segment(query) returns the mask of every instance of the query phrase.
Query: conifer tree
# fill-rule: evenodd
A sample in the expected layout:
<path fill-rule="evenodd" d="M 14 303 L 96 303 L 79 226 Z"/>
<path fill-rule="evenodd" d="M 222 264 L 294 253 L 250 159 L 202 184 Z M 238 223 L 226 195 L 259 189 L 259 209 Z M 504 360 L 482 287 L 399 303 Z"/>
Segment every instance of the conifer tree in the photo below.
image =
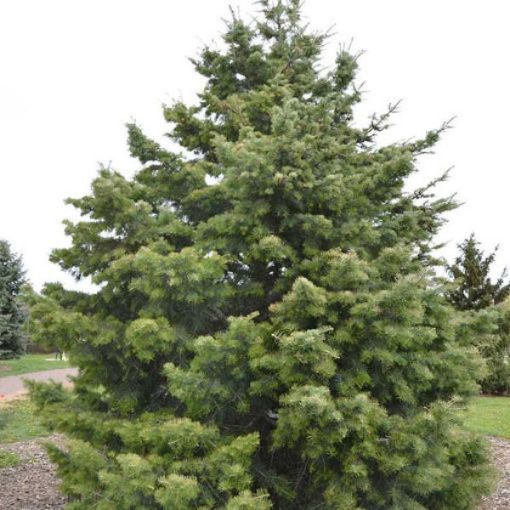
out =
<path fill-rule="evenodd" d="M 483 393 L 501 395 L 510 393 L 510 301 L 508 300 L 500 304 L 478 311 L 467 311 L 463 313 L 471 315 L 471 320 L 477 332 L 477 345 L 486 363 L 486 368 L 483 375 L 479 382 Z"/>
<path fill-rule="evenodd" d="M 496 281 L 491 280 L 491 273 L 496 255 L 496 250 L 486 256 L 480 247 L 480 243 L 476 240 L 475 235 L 471 233 L 471 236 L 458 245 L 459 253 L 453 264 L 448 266 L 448 271 L 456 286 L 446 294 L 449 300 L 458 310 L 479 310 L 503 302 L 510 294 L 510 283 L 505 282 L 506 270 L 502 273 Z"/>
<path fill-rule="evenodd" d="M 195 106 L 176 102 L 163 110 L 173 138 L 184 150 L 177 154 L 145 136 L 139 125 L 128 125 L 130 152 L 142 165 L 132 180 L 111 169 L 101 169 L 89 196 L 68 200 L 82 213 L 82 221 L 65 224 L 73 245 L 53 252 L 52 259 L 78 278 L 91 277 L 100 289 L 91 295 L 53 288 L 32 311 L 38 337 L 53 337 L 81 370 L 71 394 L 57 385 L 32 385 L 32 393 L 48 422 L 71 439 L 66 449 L 50 448 L 73 509 L 369 509 L 472 509 L 486 488 L 487 458 L 482 442 L 461 430 L 453 402 L 473 393 L 479 364 L 468 329 L 457 327 L 456 314 L 430 280 L 432 240 L 453 200 L 434 197 L 433 187 L 405 193 L 406 178 L 417 169 L 417 159 L 437 142 L 443 127 L 416 141 L 379 146 L 376 135 L 387 127 L 389 113 L 377 116 L 363 129 L 353 123 L 353 108 L 362 98 L 355 84 L 357 58 L 341 48 L 330 72 L 320 72 L 319 60 L 326 35 L 309 31 L 302 22 L 299 0 L 261 0 L 259 20 L 249 24 L 233 13 L 224 35 L 225 49 L 206 47 L 192 63 L 207 82 Z"/>
<path fill-rule="evenodd" d="M 24 336 L 22 328 L 25 320 L 25 314 L 24 309 L 18 298 L 24 281 L 24 274 L 21 258 L 12 252 L 8 241 L 0 240 L 0 359 L 12 358 L 18 356 L 23 352 L 24 348 L 23 344 Z"/>
<path fill-rule="evenodd" d="M 510 390 L 510 309 L 508 299 L 510 292 L 510 283 L 505 281 L 506 277 L 506 269 L 494 282 L 491 277 L 497 250 L 485 255 L 474 235 L 472 234 L 464 242 L 458 245 L 459 253 L 453 264 L 448 266 L 448 271 L 452 279 L 452 288 L 446 292 L 447 299 L 451 302 L 453 306 L 471 316 L 471 321 L 476 332 L 477 344 L 482 355 L 486 362 L 487 367 L 483 377 L 479 382 L 484 393 L 507 394 Z"/>

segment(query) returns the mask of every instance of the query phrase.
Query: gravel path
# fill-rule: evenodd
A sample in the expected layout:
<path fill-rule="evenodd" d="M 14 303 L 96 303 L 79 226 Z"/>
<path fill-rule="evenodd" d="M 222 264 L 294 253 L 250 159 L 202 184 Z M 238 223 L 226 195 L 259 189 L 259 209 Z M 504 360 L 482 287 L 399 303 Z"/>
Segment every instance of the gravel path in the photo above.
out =
<path fill-rule="evenodd" d="M 65 508 L 65 499 L 58 493 L 58 482 L 55 475 L 55 468 L 49 461 L 41 443 L 47 441 L 59 442 L 63 440 L 57 436 L 42 439 L 9 444 L 0 446 L 0 450 L 15 453 L 21 458 L 21 463 L 14 467 L 0 469 L 0 510 L 59 510 Z M 492 496 L 485 498 L 479 510 L 510 510 L 510 441 L 497 438 L 489 438 L 495 465 L 502 474 L 496 490 Z"/>
<path fill-rule="evenodd" d="M 55 510 L 64 508 L 65 499 L 58 493 L 58 483 L 55 473 L 55 468 L 50 462 L 41 443 L 49 441 L 58 442 L 60 438 L 54 436 L 37 440 L 0 445 L 0 450 L 17 454 L 21 461 L 17 466 L 0 469 L 0 510 Z"/>
<path fill-rule="evenodd" d="M 69 378 L 71 376 L 77 375 L 77 368 L 64 368 L 23 374 L 18 376 L 12 376 L 0 377 L 0 401 L 10 400 L 24 394 L 27 391 L 24 385 L 24 380 L 42 381 L 43 382 L 52 380 L 56 382 L 64 383 L 64 385 L 71 385 Z"/>
<path fill-rule="evenodd" d="M 493 461 L 500 474 L 500 479 L 497 485 L 496 490 L 490 497 L 485 498 L 479 510 L 506 510 L 510 509 L 510 441 L 493 437 L 488 438 L 490 443 L 493 457 Z"/>

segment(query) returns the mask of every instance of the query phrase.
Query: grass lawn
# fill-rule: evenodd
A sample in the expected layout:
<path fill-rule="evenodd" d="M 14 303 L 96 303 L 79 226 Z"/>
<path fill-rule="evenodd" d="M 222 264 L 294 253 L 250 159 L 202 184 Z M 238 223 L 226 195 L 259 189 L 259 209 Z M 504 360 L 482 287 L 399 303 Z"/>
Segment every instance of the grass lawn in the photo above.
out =
<path fill-rule="evenodd" d="M 44 427 L 34 413 L 33 406 L 28 399 L 21 399 L 1 404 L 0 405 L 0 444 L 5 443 L 28 440 L 47 435 L 49 434 L 48 430 Z"/>
<path fill-rule="evenodd" d="M 7 360 L 0 360 L 0 377 L 10 376 L 23 374 L 33 372 L 49 370 L 60 368 L 66 368 L 70 366 L 68 361 L 53 360 L 54 356 L 53 354 L 27 354 L 17 359 Z"/>
<path fill-rule="evenodd" d="M 471 404 L 465 413 L 465 425 L 468 430 L 484 435 L 496 436 L 508 439 L 510 439 L 510 397 L 477 397 Z"/>

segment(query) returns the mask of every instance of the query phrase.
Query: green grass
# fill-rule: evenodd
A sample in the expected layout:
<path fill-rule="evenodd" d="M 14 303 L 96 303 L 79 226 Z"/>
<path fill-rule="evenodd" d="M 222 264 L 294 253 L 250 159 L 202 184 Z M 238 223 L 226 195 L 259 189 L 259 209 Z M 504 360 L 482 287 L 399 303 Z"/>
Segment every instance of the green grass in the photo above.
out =
<path fill-rule="evenodd" d="M 4 452 L 0 451 L 0 469 L 9 467 L 13 467 L 19 464 L 21 461 L 18 455 L 8 452 Z"/>
<path fill-rule="evenodd" d="M 48 430 L 43 426 L 39 419 L 35 416 L 33 404 L 27 399 L 20 399 L 5 403 L 0 405 L 0 444 L 5 443 L 28 440 L 47 435 L 49 434 Z"/>
<path fill-rule="evenodd" d="M 23 374 L 33 372 L 49 370 L 60 368 L 66 368 L 70 366 L 68 361 L 53 360 L 54 355 L 50 354 L 27 354 L 17 359 L 7 360 L 0 360 L 0 377 L 10 376 Z"/>
<path fill-rule="evenodd" d="M 465 412 L 465 425 L 468 430 L 487 436 L 495 436 L 510 439 L 510 397 L 478 397 L 473 401 Z"/>

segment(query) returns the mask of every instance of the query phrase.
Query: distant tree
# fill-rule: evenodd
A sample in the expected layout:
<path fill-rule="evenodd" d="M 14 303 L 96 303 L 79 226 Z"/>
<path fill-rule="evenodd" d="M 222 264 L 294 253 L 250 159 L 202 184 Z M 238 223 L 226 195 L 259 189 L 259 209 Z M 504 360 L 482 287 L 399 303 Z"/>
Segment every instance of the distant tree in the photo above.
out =
<path fill-rule="evenodd" d="M 20 355 L 24 349 L 24 339 L 23 326 L 26 316 L 25 308 L 19 299 L 20 292 L 25 281 L 22 261 L 21 257 L 13 253 L 8 242 L 0 240 L 0 359 L 12 358 Z"/>
<path fill-rule="evenodd" d="M 448 266 L 448 271 L 453 280 L 454 288 L 447 292 L 447 299 L 459 310 L 479 310 L 503 302 L 510 294 L 510 283 L 505 283 L 506 269 L 497 280 L 493 281 L 490 275 L 493 269 L 493 264 L 495 260 L 497 249 L 486 256 L 480 248 L 480 244 L 472 233 L 465 241 L 458 245 L 460 252 L 453 264 Z"/>
<path fill-rule="evenodd" d="M 510 390 L 510 366 L 509 362 L 510 342 L 510 304 L 508 300 L 510 293 L 510 283 L 505 281 L 506 270 L 494 281 L 491 277 L 496 256 L 497 248 L 486 256 L 480 247 L 480 244 L 472 233 L 465 241 L 458 245 L 460 252 L 452 265 L 448 266 L 448 271 L 452 279 L 453 288 L 447 292 L 447 297 L 454 307 L 471 315 L 470 320 L 473 329 L 476 333 L 478 348 L 486 362 L 486 370 L 483 377 L 479 382 L 484 393 L 507 394 Z"/>
<path fill-rule="evenodd" d="M 508 394 L 510 391 L 510 302 L 508 299 L 503 303 L 491 308 L 491 319 L 492 334 L 486 336 L 484 341 L 480 348 L 481 353 L 486 360 L 487 366 L 487 374 L 480 382 L 483 393 L 498 394 Z"/>
<path fill-rule="evenodd" d="M 59 310 L 63 309 L 68 310 L 78 305 L 83 293 L 73 291 L 65 290 L 61 283 L 47 283 L 43 287 L 40 293 L 35 291 L 31 286 L 25 284 L 21 295 L 22 301 L 29 311 L 30 318 L 27 322 L 25 330 L 30 340 L 40 348 L 56 352 L 56 356 L 62 357 L 63 353 L 58 341 L 62 335 L 60 331 L 52 330 L 51 325 L 56 323 L 54 314 Z"/>

